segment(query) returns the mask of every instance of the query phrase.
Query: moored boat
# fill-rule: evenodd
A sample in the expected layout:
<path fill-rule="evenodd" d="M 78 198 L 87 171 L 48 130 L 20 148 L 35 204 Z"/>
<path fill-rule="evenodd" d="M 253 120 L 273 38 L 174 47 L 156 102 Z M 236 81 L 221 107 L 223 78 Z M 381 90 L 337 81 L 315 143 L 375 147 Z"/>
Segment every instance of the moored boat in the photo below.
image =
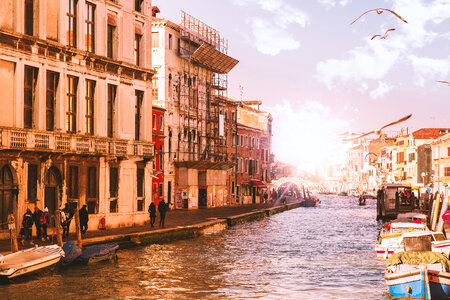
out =
<path fill-rule="evenodd" d="M 447 257 L 440 253 L 425 251 L 408 251 L 395 254 L 389 258 L 385 274 L 385 278 L 391 297 L 395 299 L 450 299 L 450 262 Z"/>
<path fill-rule="evenodd" d="M 5 278 L 12 278 L 39 270 L 53 265 L 59 262 L 62 256 L 64 256 L 64 251 L 57 245 L 46 246 L 36 247 L 20 251 L 0 257 L 0 277 Z"/>
<path fill-rule="evenodd" d="M 69 241 L 64 244 L 62 248 L 65 254 L 65 256 L 61 258 L 61 264 L 65 266 L 75 261 L 78 257 L 82 255 L 82 250 L 76 243 L 72 241 Z"/>
<path fill-rule="evenodd" d="M 89 264 L 112 259 L 117 257 L 116 253 L 119 247 L 117 243 L 111 243 L 107 244 L 103 244 L 88 246 L 82 250 L 82 254 L 78 257 L 78 261 L 85 264 Z"/>

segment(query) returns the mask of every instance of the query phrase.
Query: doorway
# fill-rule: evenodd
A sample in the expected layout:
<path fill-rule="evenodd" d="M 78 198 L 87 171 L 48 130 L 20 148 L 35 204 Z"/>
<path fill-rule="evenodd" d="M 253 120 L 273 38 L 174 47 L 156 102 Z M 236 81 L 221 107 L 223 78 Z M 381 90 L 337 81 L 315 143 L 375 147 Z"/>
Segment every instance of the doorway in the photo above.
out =
<path fill-rule="evenodd" d="M 51 167 L 48 171 L 47 176 L 45 180 L 45 207 L 47 207 L 49 211 L 49 214 L 53 215 L 60 205 L 59 193 L 61 185 L 61 176 L 59 170 L 55 167 Z"/>
<path fill-rule="evenodd" d="M 256 187 L 252 187 L 252 203 L 255 204 L 256 204 L 256 189 L 257 189 Z"/>
<path fill-rule="evenodd" d="M 0 223 L 1 229 L 8 229 L 8 214 L 14 214 L 15 216 L 16 208 L 14 197 L 15 193 L 14 183 L 12 171 L 8 165 L 6 165 L 1 169 L 0 176 Z"/>
<path fill-rule="evenodd" d="M 202 207 L 202 208 L 206 208 L 207 206 L 207 189 L 199 189 L 199 193 L 198 204 L 199 208 Z"/>

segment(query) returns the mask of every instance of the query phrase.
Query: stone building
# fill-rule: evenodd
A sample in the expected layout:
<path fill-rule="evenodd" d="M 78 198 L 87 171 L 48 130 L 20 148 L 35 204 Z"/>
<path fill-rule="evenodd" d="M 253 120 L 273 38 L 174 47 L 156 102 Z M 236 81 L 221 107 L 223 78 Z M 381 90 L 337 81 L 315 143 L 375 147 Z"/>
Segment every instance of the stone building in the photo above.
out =
<path fill-rule="evenodd" d="M 237 190 L 238 200 L 240 204 L 260 203 L 264 192 L 267 191 L 267 183 L 271 182 L 273 156 L 271 155 L 272 119 L 271 115 L 267 113 L 241 102 L 237 109 Z"/>
<path fill-rule="evenodd" d="M 5 228 L 7 213 L 14 213 L 18 226 L 26 209 L 37 207 L 41 209 L 48 207 L 51 212 L 67 203 L 75 209 L 81 205 L 86 204 L 91 215 L 89 228 L 97 228 L 100 219 L 105 218 L 107 227 L 126 226 L 143 223 L 147 218 L 146 206 L 151 202 L 151 182 L 153 150 L 151 123 L 152 108 L 151 101 L 151 82 L 154 72 L 151 68 L 151 0 L 136 1 L 128 0 L 105 1 L 101 0 L 1 0 L 0 23 L 0 137 L 0 203 L 2 228 Z"/>
<path fill-rule="evenodd" d="M 162 108 L 155 105 L 153 107 L 152 114 L 153 112 L 152 122 L 153 140 L 155 152 L 155 157 L 153 161 L 153 171 L 152 194 L 153 192 L 152 200 L 156 206 L 164 199 L 164 142 L 165 138 L 164 127 L 164 119 L 165 109 Z"/>
<path fill-rule="evenodd" d="M 219 32 L 182 11 L 179 25 L 165 19 L 157 18 L 155 9 L 152 37 L 153 66 L 157 72 L 156 78 L 153 82 L 153 103 L 166 109 L 165 126 L 166 139 L 165 144 L 165 152 L 164 197 L 173 209 L 221 206 L 227 201 L 227 171 L 232 168 L 233 164 L 225 160 L 226 153 L 224 129 L 225 116 L 215 101 L 216 95 L 225 95 L 227 88 L 227 74 L 239 62 L 227 55 L 227 42 L 221 37 Z"/>

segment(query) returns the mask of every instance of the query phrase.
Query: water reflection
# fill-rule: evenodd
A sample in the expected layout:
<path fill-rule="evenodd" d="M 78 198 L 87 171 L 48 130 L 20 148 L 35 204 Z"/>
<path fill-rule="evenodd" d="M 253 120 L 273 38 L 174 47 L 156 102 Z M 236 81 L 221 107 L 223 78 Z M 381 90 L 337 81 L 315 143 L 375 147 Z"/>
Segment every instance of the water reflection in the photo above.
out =
<path fill-rule="evenodd" d="M 236 299 L 253 298 L 276 299 L 388 299 L 383 276 L 385 262 L 376 260 L 373 248 L 379 227 L 375 219 L 375 202 L 368 202 L 367 206 L 359 206 L 356 198 L 321 197 L 322 203 L 319 208 L 301 208 L 276 215 L 266 219 L 234 227 L 225 231 L 190 240 L 170 244 L 120 250 L 118 262 L 88 266 L 78 266 L 47 273 L 37 278 L 30 277 L 8 286 L 0 286 L 0 298 L 23 299 L 27 297 L 77 299 L 81 298 L 150 299 L 156 298 L 177 299 Z"/>

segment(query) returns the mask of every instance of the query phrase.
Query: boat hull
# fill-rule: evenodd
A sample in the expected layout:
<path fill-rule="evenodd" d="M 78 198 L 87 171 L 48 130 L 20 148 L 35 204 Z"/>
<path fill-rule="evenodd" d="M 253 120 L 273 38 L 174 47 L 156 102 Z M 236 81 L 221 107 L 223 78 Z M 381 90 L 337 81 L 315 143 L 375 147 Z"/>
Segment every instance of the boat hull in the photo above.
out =
<path fill-rule="evenodd" d="M 18 269 L 15 272 L 8 276 L 2 276 L 3 278 L 7 278 L 9 279 L 14 278 L 18 276 L 44 269 L 52 266 L 56 264 L 60 261 L 60 257 L 49 260 L 35 265 Z"/>
<path fill-rule="evenodd" d="M 446 272 L 441 272 L 429 270 L 427 271 L 418 271 L 397 273 L 386 273 L 385 277 L 391 297 L 395 299 L 450 299 L 450 273 Z"/>

